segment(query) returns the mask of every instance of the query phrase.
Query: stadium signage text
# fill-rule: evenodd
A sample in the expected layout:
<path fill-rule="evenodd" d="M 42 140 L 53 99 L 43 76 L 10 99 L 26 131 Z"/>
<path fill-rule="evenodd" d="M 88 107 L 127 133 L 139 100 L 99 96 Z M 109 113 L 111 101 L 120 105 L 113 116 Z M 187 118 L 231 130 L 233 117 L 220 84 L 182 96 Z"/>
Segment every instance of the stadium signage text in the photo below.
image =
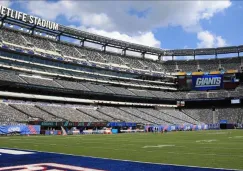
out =
<path fill-rule="evenodd" d="M 1 16 L 5 16 L 9 17 L 13 19 L 19 20 L 26 23 L 33 24 L 37 26 L 38 26 L 52 30 L 58 30 L 59 26 L 58 24 L 53 22 L 42 19 L 38 17 L 32 16 L 22 12 L 16 11 L 6 7 L 0 5 L 0 14 Z"/>
<path fill-rule="evenodd" d="M 34 121 L 30 121 L 29 124 L 44 126 L 54 126 L 52 127 L 58 126 L 62 126 L 66 127 L 73 126 L 84 126 L 84 127 L 88 126 L 95 127 L 93 126 L 97 127 L 101 126 L 106 127 L 108 123 L 106 122 L 50 122 Z"/>
<path fill-rule="evenodd" d="M 223 76 L 221 75 L 203 75 L 199 76 L 192 76 L 192 85 L 194 90 L 206 90 L 215 89 L 219 89 L 223 87 Z"/>
<path fill-rule="evenodd" d="M 210 86 L 208 85 L 213 86 L 220 86 L 221 82 L 221 77 L 215 77 L 213 78 L 197 78 L 196 83 L 196 87 L 201 87 Z"/>

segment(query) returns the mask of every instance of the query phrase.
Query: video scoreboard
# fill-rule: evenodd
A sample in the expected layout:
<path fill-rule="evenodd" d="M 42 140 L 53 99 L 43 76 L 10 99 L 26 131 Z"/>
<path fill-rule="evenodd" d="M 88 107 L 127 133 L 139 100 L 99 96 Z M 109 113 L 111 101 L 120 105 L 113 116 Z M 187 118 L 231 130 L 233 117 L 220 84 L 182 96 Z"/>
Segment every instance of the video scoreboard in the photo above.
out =
<path fill-rule="evenodd" d="M 211 90 L 228 89 L 233 89 L 237 87 L 239 83 L 239 79 L 236 78 L 235 74 L 216 74 L 214 75 L 192 75 L 178 76 L 178 85 L 180 90 L 184 90 L 203 91 Z"/>

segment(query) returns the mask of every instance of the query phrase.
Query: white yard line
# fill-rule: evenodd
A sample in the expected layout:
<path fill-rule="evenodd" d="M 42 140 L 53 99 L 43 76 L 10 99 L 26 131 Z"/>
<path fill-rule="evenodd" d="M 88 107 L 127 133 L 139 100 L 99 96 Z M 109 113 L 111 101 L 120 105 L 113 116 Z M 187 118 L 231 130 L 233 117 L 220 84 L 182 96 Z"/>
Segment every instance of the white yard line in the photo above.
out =
<path fill-rule="evenodd" d="M 205 143 L 209 143 L 219 141 L 215 139 L 209 139 L 207 140 L 196 140 L 196 143 L 202 143 L 200 142 Z"/>
<path fill-rule="evenodd" d="M 148 145 L 141 148 L 159 148 L 170 147 L 174 147 L 176 145 L 169 145 L 163 144 L 165 145 L 157 145 L 151 146 L 153 145 Z"/>
<path fill-rule="evenodd" d="M 5 149 L 1 149 L 0 147 L 0 153 L 8 154 L 17 155 L 32 154 L 35 152 L 29 152 L 17 150 Z"/>

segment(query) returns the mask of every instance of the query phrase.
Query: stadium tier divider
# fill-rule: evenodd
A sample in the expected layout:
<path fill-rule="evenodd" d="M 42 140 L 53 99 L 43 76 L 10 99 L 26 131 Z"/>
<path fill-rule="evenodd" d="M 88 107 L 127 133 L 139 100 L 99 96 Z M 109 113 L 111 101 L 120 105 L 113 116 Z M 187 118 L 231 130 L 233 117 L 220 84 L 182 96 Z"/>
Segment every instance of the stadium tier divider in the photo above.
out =
<path fill-rule="evenodd" d="M 106 120 L 103 118 L 92 115 L 92 114 L 87 112 L 87 111 L 82 110 L 81 108 L 76 108 L 77 111 L 78 109 L 78 111 L 87 115 L 96 119 L 100 121 L 100 120 L 107 121 L 109 120 Z M 92 110 L 91 108 L 90 110 Z"/>

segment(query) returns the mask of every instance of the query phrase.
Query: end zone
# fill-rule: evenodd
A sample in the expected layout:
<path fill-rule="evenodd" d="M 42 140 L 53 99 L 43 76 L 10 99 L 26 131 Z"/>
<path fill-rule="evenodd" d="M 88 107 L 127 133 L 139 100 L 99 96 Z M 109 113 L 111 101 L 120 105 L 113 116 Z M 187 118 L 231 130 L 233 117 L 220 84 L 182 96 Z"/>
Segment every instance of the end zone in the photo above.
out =
<path fill-rule="evenodd" d="M 47 152 L 41 152 L 29 150 L 12 149 L 4 148 L 0 148 L 1 155 L 0 156 L 0 171 L 9 171 L 14 169 L 16 171 L 20 171 L 26 170 L 24 171 L 43 170 L 44 167 L 46 171 L 47 170 L 61 170 L 59 171 L 68 170 L 73 171 L 77 170 L 82 171 L 142 171 L 201 171 L 228 171 L 222 168 L 221 169 L 211 168 L 203 168 L 192 166 L 173 165 L 167 164 L 162 164 L 150 163 L 134 161 L 122 160 L 101 158 L 63 154 Z"/>
<path fill-rule="evenodd" d="M 51 169 L 53 171 L 62 171 L 66 169 L 74 171 L 102 171 L 104 170 L 99 170 L 86 168 L 73 166 L 69 165 L 58 164 L 54 163 L 41 163 L 39 164 L 34 164 L 18 166 L 8 167 L 0 168 L 0 171 L 12 171 L 14 169 L 16 171 L 34 171 L 43 170 L 47 170 Z"/>

